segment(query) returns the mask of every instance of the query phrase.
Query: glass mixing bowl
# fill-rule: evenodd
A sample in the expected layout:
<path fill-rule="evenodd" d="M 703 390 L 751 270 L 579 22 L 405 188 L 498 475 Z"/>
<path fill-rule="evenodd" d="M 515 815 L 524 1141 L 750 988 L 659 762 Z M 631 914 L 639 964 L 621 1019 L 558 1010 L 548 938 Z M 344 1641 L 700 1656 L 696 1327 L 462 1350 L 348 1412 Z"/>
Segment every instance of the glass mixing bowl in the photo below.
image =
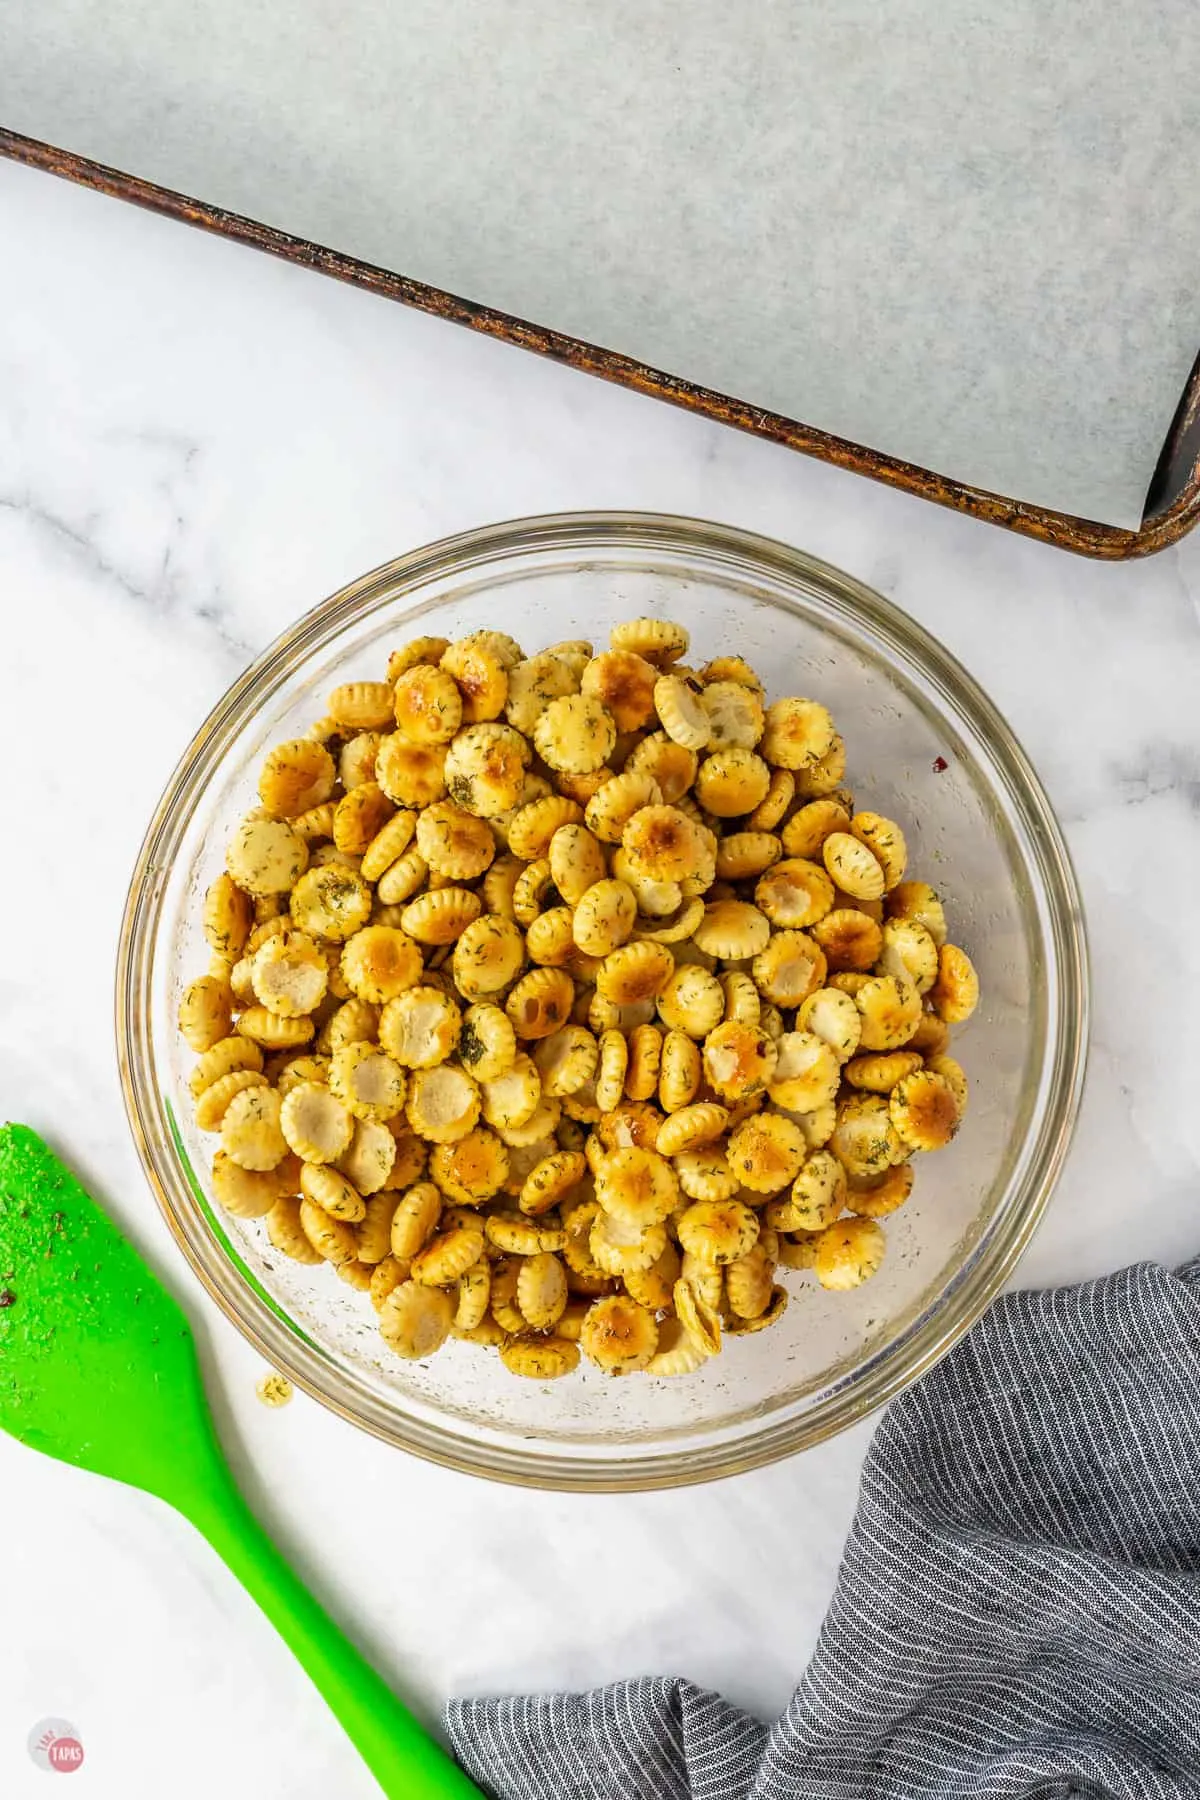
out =
<path fill-rule="evenodd" d="M 174 1236 L 212 1297 L 265 1358 L 342 1416 L 409 1451 L 490 1478 L 584 1491 L 687 1484 L 764 1464 L 841 1431 L 921 1375 L 968 1327 L 1013 1269 L 1043 1211 L 1068 1145 L 1080 1095 L 1086 1054 L 1086 952 L 1079 896 L 1061 834 L 1038 780 L 1002 718 L 964 670 L 904 614 L 851 577 L 786 546 L 751 534 L 683 519 L 631 513 L 535 518 L 476 530 L 403 556 L 322 602 L 277 640 L 224 696 L 183 756 L 149 828 L 130 890 L 118 960 L 117 1024 L 126 1106 L 140 1154 Z M 806 1275 L 784 1275 L 793 1301 L 772 1330 L 730 1341 L 724 1353 L 689 1378 L 610 1380 L 593 1367 L 546 1385 L 511 1377 L 494 1353 L 454 1341 L 425 1365 L 399 1361 L 381 1341 L 369 1300 L 321 1268 L 298 1267 L 273 1251 L 260 1228 L 216 1212 L 205 1189 L 214 1140 L 195 1132 L 185 1079 L 192 1059 L 175 1031 L 179 993 L 209 962 L 200 926 L 202 891 L 220 868 L 230 823 L 257 801 L 255 778 L 264 750 L 313 722 L 331 685 L 380 672 L 392 645 L 417 631 L 455 636 L 485 625 L 505 629 L 531 652 L 564 637 L 606 641 L 613 622 L 639 615 L 669 615 L 690 629 L 695 663 L 721 652 L 740 652 L 763 674 L 771 694 L 810 693 L 829 703 L 849 746 L 848 780 L 864 804 L 899 819 L 909 840 L 911 870 L 943 892 L 953 937 L 967 949 L 981 974 L 982 1003 L 954 1043 L 971 1081 L 971 1105 L 954 1146 L 921 1161 L 912 1201 L 885 1222 L 889 1248 L 879 1275 L 851 1293 L 825 1293 Z"/>

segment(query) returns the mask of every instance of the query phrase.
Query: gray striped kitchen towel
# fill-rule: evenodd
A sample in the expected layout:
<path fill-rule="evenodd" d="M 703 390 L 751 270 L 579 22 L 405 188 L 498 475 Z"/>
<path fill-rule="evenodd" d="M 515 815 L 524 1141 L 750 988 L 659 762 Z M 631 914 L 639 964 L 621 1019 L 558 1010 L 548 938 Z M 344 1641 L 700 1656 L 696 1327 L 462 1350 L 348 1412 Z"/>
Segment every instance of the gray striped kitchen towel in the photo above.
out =
<path fill-rule="evenodd" d="M 930 1376 L 890 1406 L 873 1440 L 834 1598 L 813 1659 L 783 1716 L 768 1727 L 686 1680 L 644 1677 L 583 1695 L 453 1701 L 446 1718 L 455 1751 L 473 1778 L 501 1800 L 992 1800 L 1073 1795 L 1139 1800 L 1200 1796 L 1200 1258 L 1173 1274 L 1148 1264 L 1072 1288 L 1003 1297 Z"/>

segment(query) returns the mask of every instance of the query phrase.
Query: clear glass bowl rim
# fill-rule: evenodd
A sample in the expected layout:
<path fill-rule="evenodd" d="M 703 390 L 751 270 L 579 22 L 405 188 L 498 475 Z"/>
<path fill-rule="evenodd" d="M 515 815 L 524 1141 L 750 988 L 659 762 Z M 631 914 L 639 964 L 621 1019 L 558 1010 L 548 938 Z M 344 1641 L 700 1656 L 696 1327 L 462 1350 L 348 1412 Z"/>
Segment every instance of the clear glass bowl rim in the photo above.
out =
<path fill-rule="evenodd" d="M 146 832 L 132 875 L 121 926 L 115 988 L 117 1050 L 125 1107 L 138 1154 L 165 1222 L 194 1272 L 220 1309 L 261 1355 L 334 1413 L 390 1443 L 448 1468 L 518 1485 L 573 1491 L 633 1491 L 693 1484 L 761 1467 L 838 1434 L 920 1378 L 967 1331 L 1009 1278 L 1045 1211 L 1070 1143 L 1083 1091 L 1088 1041 L 1089 979 L 1082 903 L 1066 843 L 1041 783 L 1010 727 L 967 671 L 926 631 L 872 588 L 806 552 L 753 532 L 676 515 L 591 511 L 535 516 L 480 527 L 419 547 L 363 575 L 312 608 L 270 644 L 224 694 L 179 759 Z M 399 1414 L 299 1340 L 240 1276 L 208 1232 L 175 1147 L 150 1048 L 154 950 L 163 880 L 205 785 L 250 709 L 335 634 L 368 614 L 382 597 L 414 596 L 433 580 L 548 551 L 602 554 L 621 550 L 700 558 L 714 569 L 757 579 L 813 582 L 853 621 L 856 615 L 928 681 L 947 710 L 969 722 L 991 757 L 991 771 L 1021 819 L 1045 897 L 1057 982 L 1057 1005 L 1048 1027 L 1053 1061 L 1020 1191 L 968 1277 L 956 1284 L 895 1353 L 875 1360 L 865 1374 L 796 1418 L 769 1425 L 744 1441 L 694 1450 L 685 1461 L 640 1453 L 626 1465 L 480 1444 Z"/>

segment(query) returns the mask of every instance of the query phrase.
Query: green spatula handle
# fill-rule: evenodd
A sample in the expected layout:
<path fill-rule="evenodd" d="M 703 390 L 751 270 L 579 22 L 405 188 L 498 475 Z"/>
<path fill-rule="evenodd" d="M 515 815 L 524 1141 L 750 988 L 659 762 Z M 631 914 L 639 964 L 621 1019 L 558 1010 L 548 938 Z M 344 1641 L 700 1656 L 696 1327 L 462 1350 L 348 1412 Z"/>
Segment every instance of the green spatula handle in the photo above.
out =
<path fill-rule="evenodd" d="M 396 1698 L 382 1678 L 344 1636 L 274 1547 L 221 1465 L 214 1461 L 211 1479 L 189 1494 L 183 1509 L 272 1622 L 316 1686 L 391 1800 L 481 1800 L 480 1791 Z"/>

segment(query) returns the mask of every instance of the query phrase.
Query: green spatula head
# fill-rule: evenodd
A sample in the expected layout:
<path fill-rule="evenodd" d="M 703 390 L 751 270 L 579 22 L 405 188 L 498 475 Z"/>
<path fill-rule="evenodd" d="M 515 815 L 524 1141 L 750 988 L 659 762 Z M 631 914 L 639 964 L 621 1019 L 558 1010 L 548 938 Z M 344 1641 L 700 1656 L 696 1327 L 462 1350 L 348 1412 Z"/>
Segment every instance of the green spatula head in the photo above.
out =
<path fill-rule="evenodd" d="M 411 1717 L 377 1673 L 348 1642 L 274 1548 L 234 1487 L 209 1418 L 192 1337 L 185 1316 L 141 1258 L 38 1136 L 22 1125 L 0 1127 L 0 1428 L 47 1455 L 158 1494 L 195 1523 L 271 1619 L 332 1708 L 387 1794 L 412 1800 L 478 1800 L 480 1792 Z"/>
<path fill-rule="evenodd" d="M 211 1469 L 211 1437 L 190 1328 L 183 1313 L 138 1255 L 44 1143 L 28 1128 L 9 1124 L 0 1129 L 0 1425 L 23 1442 L 47 1454 L 178 1501 L 182 1483 Z"/>

